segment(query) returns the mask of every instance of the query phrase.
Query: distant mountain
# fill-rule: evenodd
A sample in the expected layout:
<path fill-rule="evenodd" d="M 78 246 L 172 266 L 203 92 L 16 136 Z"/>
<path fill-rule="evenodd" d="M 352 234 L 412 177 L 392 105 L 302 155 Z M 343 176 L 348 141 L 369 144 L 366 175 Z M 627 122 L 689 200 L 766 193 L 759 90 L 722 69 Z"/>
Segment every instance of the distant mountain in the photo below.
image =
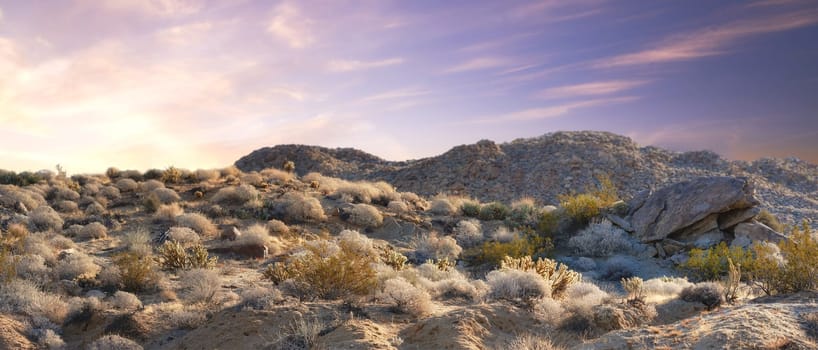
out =
<path fill-rule="evenodd" d="M 393 184 L 398 190 L 427 195 L 446 193 L 465 194 L 484 201 L 509 201 L 526 196 L 533 197 L 545 203 L 555 203 L 559 194 L 582 190 L 595 184 L 596 175 L 607 174 L 620 189 L 622 195 L 626 197 L 670 183 L 702 176 L 744 176 L 753 180 L 763 205 L 790 222 L 818 218 L 818 167 L 796 158 L 777 159 L 765 158 L 751 162 L 726 160 L 711 151 L 675 152 L 649 146 L 642 147 L 627 137 L 606 132 L 551 132 L 542 136 L 499 144 L 484 139 L 475 144 L 458 146 L 439 156 L 402 162 L 388 161 L 362 151 L 350 148 L 331 149 L 317 146 L 283 145 L 259 149 L 240 159 L 234 164 L 243 171 L 255 171 L 271 167 L 280 168 L 285 161 L 294 161 L 299 176 L 312 172 L 353 180 L 381 180 Z"/>

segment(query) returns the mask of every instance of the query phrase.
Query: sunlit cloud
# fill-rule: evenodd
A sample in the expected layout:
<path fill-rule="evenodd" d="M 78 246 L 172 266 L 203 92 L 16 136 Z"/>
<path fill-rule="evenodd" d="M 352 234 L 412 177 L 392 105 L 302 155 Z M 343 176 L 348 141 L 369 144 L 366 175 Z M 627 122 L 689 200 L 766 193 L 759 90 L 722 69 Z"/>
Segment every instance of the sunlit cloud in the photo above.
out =
<path fill-rule="evenodd" d="M 683 61 L 724 54 L 730 52 L 729 46 L 739 40 L 755 35 L 784 31 L 818 24 L 818 10 L 806 10 L 769 17 L 736 21 L 722 25 L 673 36 L 650 48 L 632 53 L 602 59 L 594 63 L 594 67 L 603 68 Z"/>
<path fill-rule="evenodd" d="M 300 9 L 294 4 L 285 2 L 280 4 L 274 8 L 272 17 L 267 28 L 268 32 L 279 39 L 285 41 L 291 48 L 304 48 L 313 44 L 316 40 L 312 32 L 312 20 L 302 14 Z"/>
<path fill-rule="evenodd" d="M 492 69 L 493 68 L 505 67 L 511 65 L 512 63 L 509 59 L 498 57 L 476 57 L 448 68 L 444 70 L 444 73 L 459 73 L 471 71 Z"/>
<path fill-rule="evenodd" d="M 0 21 L 1 23 L 4 19 L 4 13 L 2 8 L 0 8 Z"/>
<path fill-rule="evenodd" d="M 429 90 L 413 88 L 405 88 L 403 89 L 393 90 L 364 97 L 358 100 L 358 103 L 367 103 L 386 100 L 404 99 L 409 98 L 421 96 L 430 94 L 432 92 Z"/>
<path fill-rule="evenodd" d="M 480 118 L 466 122 L 465 124 L 488 124 L 510 122 L 519 122 L 554 118 L 561 117 L 577 109 L 630 102 L 640 99 L 636 96 L 627 96 L 612 98 L 596 99 L 566 103 L 561 104 L 527 109 L 499 115 Z"/>
<path fill-rule="evenodd" d="M 199 22 L 190 24 L 175 26 L 158 31 L 156 35 L 159 40 L 174 45 L 185 45 L 192 44 L 204 39 L 206 34 L 213 28 L 213 23 L 209 22 Z"/>
<path fill-rule="evenodd" d="M 583 96 L 587 96 L 606 95 L 628 90 L 649 83 L 649 80 L 613 80 L 611 81 L 603 81 L 571 85 L 549 88 L 539 92 L 536 96 L 547 99 L 554 98 L 559 98 Z"/>
<path fill-rule="evenodd" d="M 88 0 L 80 0 L 89 5 L 99 6 L 104 9 L 115 11 L 130 12 L 150 16 L 155 16 L 159 17 L 170 16 L 188 15 L 196 13 L 202 9 L 201 0 L 108 0 L 104 1 Z"/>
<path fill-rule="evenodd" d="M 405 60 L 402 58 L 391 58 L 387 59 L 374 61 L 346 60 L 333 60 L 327 63 L 327 70 L 331 72 L 347 72 L 367 70 L 376 68 L 380 68 L 402 64 Z"/>

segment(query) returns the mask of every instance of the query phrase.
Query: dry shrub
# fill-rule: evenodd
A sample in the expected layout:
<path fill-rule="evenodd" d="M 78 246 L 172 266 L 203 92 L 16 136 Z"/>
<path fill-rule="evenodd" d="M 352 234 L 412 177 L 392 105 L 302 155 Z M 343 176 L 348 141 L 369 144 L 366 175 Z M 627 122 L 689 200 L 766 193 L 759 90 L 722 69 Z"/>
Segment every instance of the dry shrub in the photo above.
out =
<path fill-rule="evenodd" d="M 416 287 L 400 277 L 390 279 L 385 282 L 381 296 L 386 302 L 391 303 L 398 312 L 409 314 L 415 317 L 420 317 L 428 314 L 433 311 L 433 305 L 430 294 L 425 290 Z"/>
<path fill-rule="evenodd" d="M 632 277 L 630 278 L 623 278 L 620 282 L 623 288 L 628 294 L 628 298 L 631 300 L 644 300 L 645 296 L 644 286 L 644 282 L 642 278 L 638 277 Z"/>
<path fill-rule="evenodd" d="M 62 213 L 73 213 L 79 211 L 79 207 L 77 203 L 69 200 L 61 200 L 56 202 L 54 206 L 57 210 L 58 211 Z"/>
<path fill-rule="evenodd" d="M 461 220 L 454 229 L 453 232 L 458 244 L 464 247 L 472 247 L 482 242 L 484 238 L 480 221 L 471 219 L 471 220 Z"/>
<path fill-rule="evenodd" d="M 43 291 L 32 282 L 28 281 L 15 279 L 7 283 L 0 284 L 0 312 L 25 314 L 34 318 L 40 317 L 45 318 L 54 323 L 61 324 L 68 315 L 68 304 L 57 295 L 48 293 Z"/>
<path fill-rule="evenodd" d="M 274 168 L 268 168 L 261 171 L 260 173 L 266 180 L 271 181 L 278 183 L 285 183 L 290 181 L 294 179 L 293 173 Z"/>
<path fill-rule="evenodd" d="M 99 239 L 107 237 L 107 228 L 102 224 L 98 222 L 94 222 L 86 225 L 81 229 L 78 236 L 83 239 Z"/>
<path fill-rule="evenodd" d="M 52 329 L 37 329 L 33 331 L 33 332 L 37 342 L 42 348 L 52 350 L 65 349 L 66 342 Z"/>
<path fill-rule="evenodd" d="M 178 203 L 174 203 L 170 204 L 166 204 L 160 205 L 156 211 L 153 216 L 154 220 L 168 222 L 173 222 L 177 216 L 181 215 L 185 212 Z"/>
<path fill-rule="evenodd" d="M 387 205 L 387 209 L 392 212 L 397 213 L 406 213 L 410 211 L 409 207 L 404 201 L 400 200 L 392 200 L 394 201 L 390 201 Z"/>
<path fill-rule="evenodd" d="M 274 235 L 283 236 L 289 234 L 290 230 L 288 226 L 283 222 L 279 220 L 273 219 L 267 222 L 266 226 L 269 232 Z"/>
<path fill-rule="evenodd" d="M 644 291 L 648 299 L 653 298 L 663 299 L 675 297 L 679 295 L 683 289 L 694 285 L 685 278 L 667 277 L 661 277 L 659 278 L 655 278 L 644 281 L 643 286 Z"/>
<path fill-rule="evenodd" d="M 220 178 L 221 174 L 219 170 L 215 169 L 199 169 L 195 171 L 195 175 L 198 181 L 203 182 L 215 182 Z"/>
<path fill-rule="evenodd" d="M 36 255 L 25 255 L 16 257 L 16 263 L 12 262 L 2 262 L 5 263 L 13 263 L 17 276 L 24 279 L 35 282 L 45 282 L 49 280 L 49 275 L 51 271 L 49 267 L 45 265 L 45 260 L 42 256 Z"/>
<path fill-rule="evenodd" d="M 504 349 L 511 350 L 558 350 L 562 348 L 555 345 L 547 338 L 529 333 L 527 334 L 518 336 L 507 345 Z"/>
<path fill-rule="evenodd" d="M 207 303 L 212 302 L 217 292 L 221 289 L 221 278 L 216 270 L 205 269 L 197 268 L 183 272 L 180 276 L 180 285 L 183 292 L 182 299 L 190 303 L 197 303 L 202 302 Z"/>
<path fill-rule="evenodd" d="M 113 257 L 113 261 L 119 272 L 119 282 L 125 290 L 135 292 L 155 289 L 159 282 L 159 277 L 153 257 L 130 251 L 119 254 Z"/>
<path fill-rule="evenodd" d="M 489 221 L 492 220 L 505 220 L 510 213 L 510 209 L 504 204 L 499 202 L 493 202 L 482 205 L 479 214 L 479 219 Z"/>
<path fill-rule="evenodd" d="M 785 228 L 784 226 L 777 217 L 766 209 L 763 209 L 756 215 L 755 220 L 769 227 L 778 232 L 783 232 Z"/>
<path fill-rule="evenodd" d="M 29 229 L 35 232 L 40 232 L 52 230 L 57 231 L 61 230 L 64 222 L 58 213 L 52 208 L 46 205 L 41 205 L 29 213 Z"/>
<path fill-rule="evenodd" d="M 151 235 L 147 228 L 143 227 L 139 227 L 126 233 L 122 238 L 121 242 L 129 252 L 133 252 L 141 256 L 145 256 L 150 255 L 152 251 L 151 246 Z"/>
<path fill-rule="evenodd" d="M 204 215 L 197 213 L 187 213 L 176 217 L 176 222 L 178 226 L 191 228 L 202 236 L 202 237 L 211 238 L 216 236 L 218 232 L 218 228 Z"/>
<path fill-rule="evenodd" d="M 93 202 L 87 205 L 84 212 L 86 216 L 93 216 L 100 215 L 104 213 L 105 213 L 105 206 L 96 201 L 93 201 Z"/>
<path fill-rule="evenodd" d="M 242 173 L 241 170 L 234 166 L 231 166 L 220 169 L 219 168 L 222 177 L 226 177 L 230 176 L 235 177 L 239 176 Z"/>
<path fill-rule="evenodd" d="M 176 270 L 181 269 L 185 270 L 194 269 L 211 269 L 215 267 L 217 261 L 217 257 L 209 257 L 208 250 L 201 245 L 195 245 L 187 249 L 180 243 L 172 241 L 166 241 L 157 251 L 157 260 L 162 268 L 166 270 Z"/>
<path fill-rule="evenodd" d="M 486 276 L 486 280 L 491 289 L 491 296 L 496 299 L 517 300 L 530 300 L 549 296 L 551 293 L 551 289 L 544 279 L 534 271 L 526 271 L 510 269 L 502 269 L 489 272 Z"/>
<path fill-rule="evenodd" d="M 187 227 L 171 227 L 168 231 L 168 238 L 185 246 L 194 245 L 200 243 L 200 236 L 196 232 L 191 229 Z"/>
<path fill-rule="evenodd" d="M 0 185 L 0 206 L 8 208 L 16 208 L 17 203 L 21 203 L 27 210 L 32 210 L 36 209 L 40 206 L 46 204 L 46 201 L 41 194 L 38 193 L 26 188 L 22 188 L 11 185 Z"/>
<path fill-rule="evenodd" d="M 264 183 L 264 179 L 260 174 L 255 172 L 250 172 L 252 173 L 247 173 L 240 176 L 240 183 L 255 186 L 260 186 Z"/>
<path fill-rule="evenodd" d="M 573 314 L 587 319 L 592 317 L 592 311 L 593 307 L 600 305 L 611 297 L 593 283 L 585 282 L 580 282 L 570 286 L 567 290 L 563 299 L 563 307 Z"/>
<path fill-rule="evenodd" d="M 601 257 L 609 256 L 615 253 L 627 253 L 631 251 L 632 244 L 627 233 L 618 227 L 614 227 L 610 221 L 605 220 L 599 223 L 592 223 L 586 228 L 582 230 L 576 235 L 569 239 L 568 246 L 576 251 L 578 255 Z"/>
<path fill-rule="evenodd" d="M 165 184 L 160 181 L 156 180 L 148 180 L 141 183 L 140 186 L 141 191 L 146 192 L 151 192 L 157 189 L 164 188 L 165 188 Z"/>
<path fill-rule="evenodd" d="M 680 299 L 689 302 L 698 302 L 703 304 L 710 310 L 721 305 L 723 301 L 724 289 L 719 283 L 713 282 L 702 282 L 690 287 L 684 288 L 679 295 Z"/>
<path fill-rule="evenodd" d="M 96 340 L 88 346 L 87 350 L 143 350 L 143 347 L 137 343 L 131 340 L 118 335 L 109 334 L 102 337 Z"/>
<path fill-rule="evenodd" d="M 181 199 L 179 195 L 173 189 L 167 188 L 156 188 L 149 193 L 155 196 L 161 204 L 168 204 L 177 202 Z"/>
<path fill-rule="evenodd" d="M 101 269 L 101 267 L 95 263 L 93 258 L 84 253 L 78 252 L 74 252 L 58 262 L 54 269 L 60 279 L 72 280 L 83 279 L 94 279 Z"/>
<path fill-rule="evenodd" d="M 568 287 L 580 281 L 582 277 L 580 273 L 569 269 L 566 265 L 558 263 L 556 261 L 546 258 L 540 258 L 535 261 L 529 256 L 516 259 L 509 257 L 505 257 L 501 263 L 501 269 L 507 269 L 525 271 L 533 271 L 547 281 L 550 288 L 552 298 L 558 299 L 563 297 Z"/>
<path fill-rule="evenodd" d="M 366 204 L 354 204 L 352 208 L 347 212 L 348 216 L 347 221 L 353 224 L 369 228 L 373 228 L 381 226 L 383 223 L 383 217 L 378 209 L 373 206 Z"/>
<path fill-rule="evenodd" d="M 135 181 L 132 179 L 128 178 L 125 178 L 121 179 L 116 182 L 116 186 L 119 190 L 121 192 L 134 192 L 139 188 L 139 184 Z"/>
<path fill-rule="evenodd" d="M 139 298 L 134 294 L 128 292 L 122 291 L 117 291 L 111 298 L 110 302 L 113 307 L 120 310 L 128 310 L 130 311 L 142 308 L 143 305 Z"/>
<path fill-rule="evenodd" d="M 433 199 L 428 210 L 431 213 L 435 215 L 450 216 L 456 215 L 458 212 L 458 208 L 447 198 L 437 198 Z"/>
<path fill-rule="evenodd" d="M 232 205 L 236 206 L 243 205 L 259 198 L 259 192 L 251 185 L 244 184 L 239 186 L 234 186 L 221 188 L 211 199 L 213 202 L 222 205 Z"/>
<path fill-rule="evenodd" d="M 120 198 L 121 197 L 121 193 L 119 189 L 117 187 L 113 186 L 105 186 L 101 188 L 100 187 L 99 195 L 100 195 L 107 200 L 115 200 Z"/>
<path fill-rule="evenodd" d="M 281 292 L 275 288 L 268 288 L 259 286 L 243 290 L 240 295 L 241 295 L 242 305 L 245 307 L 260 310 L 267 310 L 272 309 L 272 307 L 284 300 Z"/>
<path fill-rule="evenodd" d="M 260 224 L 256 224 L 242 230 L 240 236 L 234 241 L 234 245 L 240 246 L 243 245 L 251 245 L 266 246 L 270 249 L 272 239 L 266 227 Z"/>
<path fill-rule="evenodd" d="M 288 192 L 274 202 L 277 211 L 290 221 L 302 222 L 309 221 L 322 221 L 326 219 L 326 216 L 319 200 L 296 192 Z"/>
<path fill-rule="evenodd" d="M 439 260 L 443 259 L 456 260 L 462 251 L 463 250 L 457 243 L 455 239 L 447 236 L 440 236 L 435 232 L 431 232 L 431 233 L 423 235 L 411 243 L 414 249 L 415 260 L 420 261 L 425 261 L 429 259 Z"/>

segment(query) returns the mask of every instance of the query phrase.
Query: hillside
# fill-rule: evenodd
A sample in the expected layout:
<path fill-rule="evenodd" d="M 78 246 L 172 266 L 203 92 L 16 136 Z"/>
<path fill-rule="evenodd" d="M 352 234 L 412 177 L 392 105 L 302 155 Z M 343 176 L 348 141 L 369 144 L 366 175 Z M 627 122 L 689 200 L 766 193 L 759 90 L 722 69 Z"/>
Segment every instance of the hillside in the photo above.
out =
<path fill-rule="evenodd" d="M 763 206 L 791 223 L 818 215 L 818 166 L 793 158 L 781 159 L 765 158 L 750 162 L 727 160 L 710 151 L 700 151 L 680 153 L 649 146 L 644 148 L 627 137 L 605 132 L 552 132 L 539 137 L 498 144 L 486 139 L 475 144 L 458 146 L 439 156 L 402 162 L 387 161 L 362 151 L 348 148 L 332 149 L 317 146 L 283 145 L 259 149 L 239 159 L 235 164 L 242 171 L 257 171 L 271 167 L 278 167 L 287 160 L 295 162 L 297 174 L 304 175 L 311 172 L 352 180 L 386 181 L 402 191 L 408 191 L 428 196 L 443 192 L 465 194 L 483 201 L 509 201 L 528 196 L 549 204 L 555 204 L 559 194 L 583 189 L 594 183 L 596 174 L 608 174 L 625 197 L 630 197 L 641 191 L 658 188 L 664 185 L 702 176 L 732 176 L 747 177 L 752 179 Z"/>

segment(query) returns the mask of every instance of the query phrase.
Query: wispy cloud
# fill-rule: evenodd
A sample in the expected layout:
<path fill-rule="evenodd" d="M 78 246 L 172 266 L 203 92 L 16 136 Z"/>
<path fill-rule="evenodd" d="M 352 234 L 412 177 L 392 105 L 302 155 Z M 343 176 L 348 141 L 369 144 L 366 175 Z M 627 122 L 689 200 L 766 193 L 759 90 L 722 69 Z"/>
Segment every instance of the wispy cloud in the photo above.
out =
<path fill-rule="evenodd" d="M 480 70 L 482 70 L 510 66 L 512 63 L 509 59 L 500 57 L 476 57 L 448 68 L 444 70 L 444 73 L 457 73 Z"/>
<path fill-rule="evenodd" d="M 526 109 L 505 114 L 481 118 L 467 122 L 467 124 L 488 124 L 508 122 L 519 122 L 555 118 L 563 116 L 577 109 L 630 102 L 640 99 L 636 96 L 626 96 L 623 97 L 596 99 L 566 103 L 557 105 L 539 107 Z"/>
<path fill-rule="evenodd" d="M 404 99 L 421 96 L 427 95 L 432 92 L 429 90 L 414 88 L 404 88 L 402 89 L 393 90 L 368 96 L 362 98 L 357 101 L 359 103 L 369 103 L 378 101 L 400 99 Z"/>
<path fill-rule="evenodd" d="M 612 80 L 608 81 L 602 81 L 562 86 L 545 89 L 536 94 L 537 97 L 549 99 L 554 98 L 561 98 L 583 96 L 593 96 L 613 94 L 619 92 L 631 89 L 649 83 L 649 80 Z"/>
<path fill-rule="evenodd" d="M 155 34 L 158 40 L 174 45 L 184 45 L 191 44 L 203 39 L 205 34 L 213 28 L 213 24 L 210 22 L 197 22 L 197 23 L 175 26 L 160 30 Z"/>
<path fill-rule="evenodd" d="M 0 8 L 0 21 L 1 23 L 4 19 L 4 13 L 2 8 Z"/>
<path fill-rule="evenodd" d="M 82 0 L 80 1 L 93 6 L 113 11 L 119 11 L 136 13 L 149 16 L 158 17 L 189 15 L 199 12 L 202 8 L 202 2 L 199 0 L 108 0 L 104 1 L 88 0 Z"/>
<path fill-rule="evenodd" d="M 359 71 L 397 65 L 404 63 L 404 58 L 390 58 L 381 60 L 373 61 L 347 60 L 333 60 L 327 63 L 327 70 L 331 72 L 346 72 Z"/>
<path fill-rule="evenodd" d="M 316 40 L 312 32 L 312 20 L 302 14 L 300 9 L 296 5 L 289 3 L 282 3 L 274 8 L 272 17 L 267 28 L 268 32 L 279 39 L 285 41 L 291 48 L 304 48 L 313 44 Z"/>
<path fill-rule="evenodd" d="M 739 40 L 755 35 L 785 31 L 818 24 L 818 10 L 808 10 L 783 14 L 765 18 L 750 19 L 737 21 L 722 25 L 673 36 L 650 48 L 644 50 L 603 59 L 596 62 L 592 65 L 598 68 L 616 67 L 668 62 L 683 61 L 729 53 L 729 46 Z"/>

